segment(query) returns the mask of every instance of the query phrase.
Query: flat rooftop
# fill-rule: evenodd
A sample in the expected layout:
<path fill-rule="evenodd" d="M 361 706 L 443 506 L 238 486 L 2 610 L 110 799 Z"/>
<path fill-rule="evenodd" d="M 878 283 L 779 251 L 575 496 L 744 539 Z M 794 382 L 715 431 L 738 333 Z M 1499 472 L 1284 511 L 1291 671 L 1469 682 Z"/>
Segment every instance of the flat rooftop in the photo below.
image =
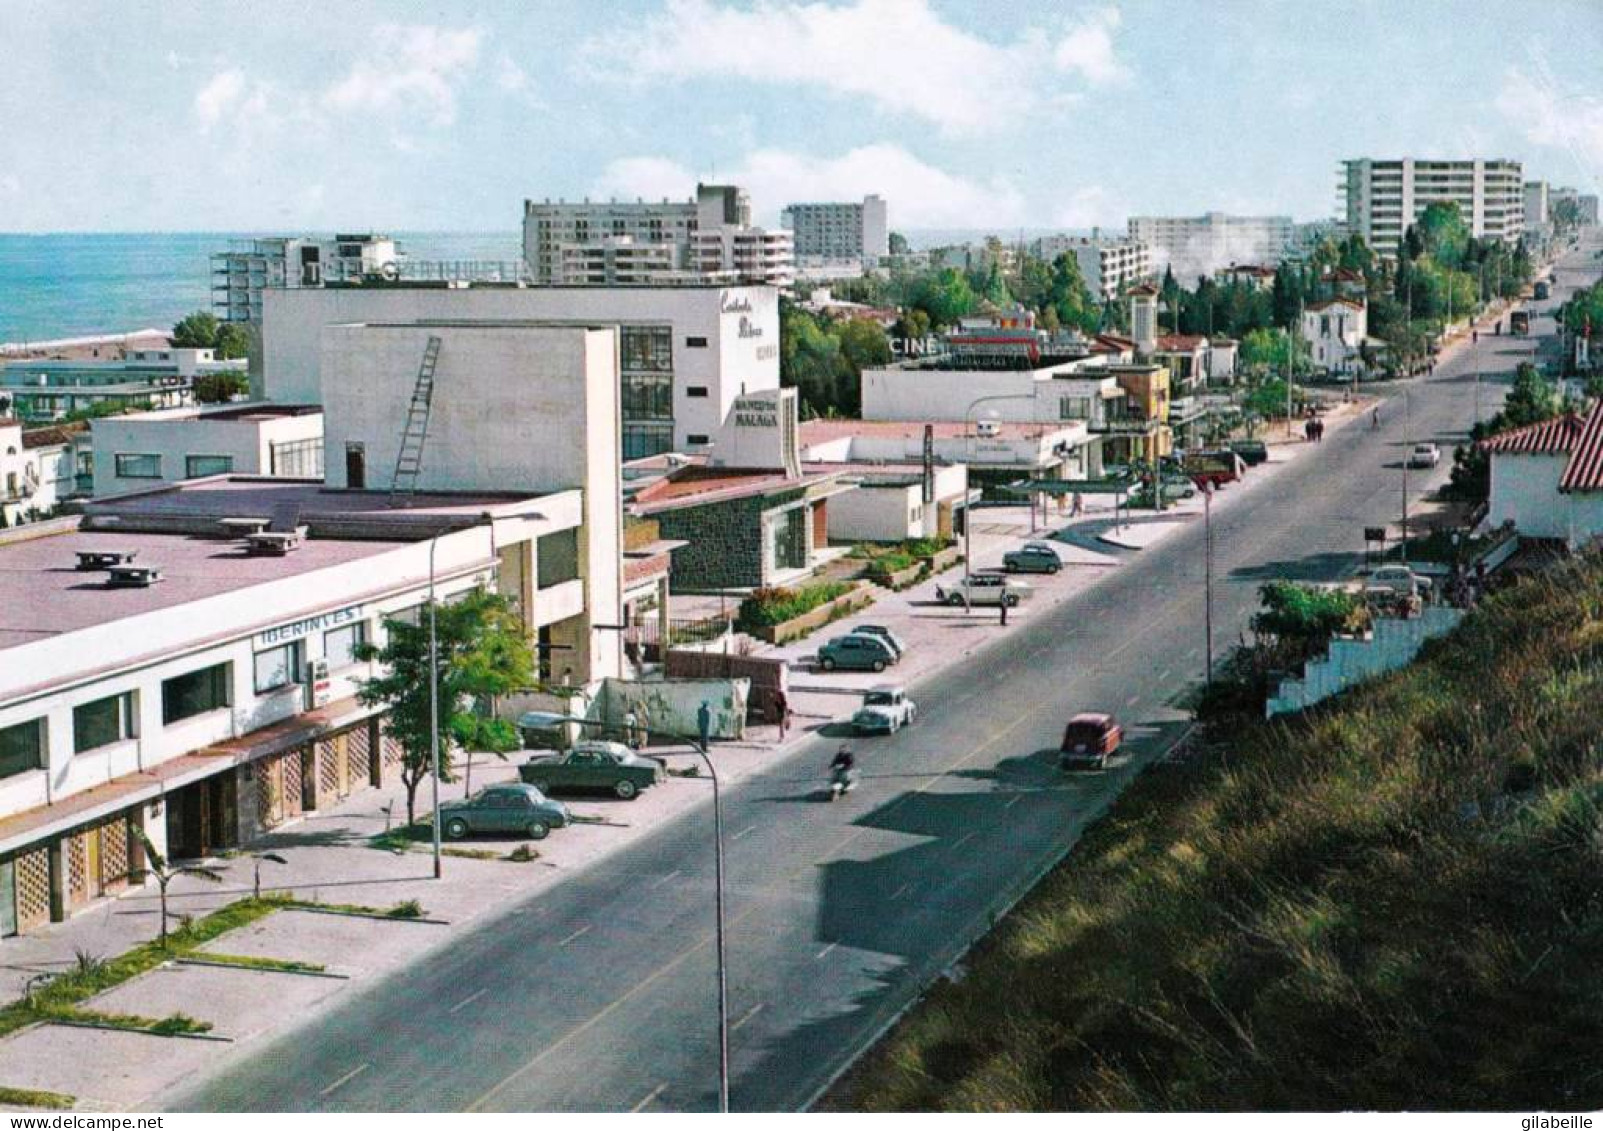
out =
<path fill-rule="evenodd" d="M 114 419 L 156 422 L 186 421 L 255 421 L 322 414 L 322 406 L 314 404 L 283 404 L 259 402 L 255 403 L 242 403 L 212 407 L 196 406 L 125 414 Z"/>
<path fill-rule="evenodd" d="M 348 518 L 405 524 L 415 530 L 415 519 L 443 520 L 446 528 L 461 525 L 459 519 L 477 519 L 488 511 L 531 499 L 528 493 L 500 492 L 421 492 L 401 498 L 395 505 L 386 491 L 355 491 L 327 489 L 320 480 L 227 475 L 178 483 L 152 490 L 90 500 L 85 503 L 86 526 L 104 526 L 113 516 L 128 524 L 142 517 L 189 517 L 214 521 L 226 517 L 274 517 L 295 508 L 302 523 Z"/>
<path fill-rule="evenodd" d="M 997 432 L 988 438 L 980 436 L 973 422 L 949 421 L 873 421 L 840 419 L 806 421 L 799 426 L 799 441 L 804 446 L 846 438 L 861 437 L 922 439 L 926 427 L 932 428 L 934 439 L 977 438 L 1031 439 L 1084 426 L 1082 421 L 1040 422 L 996 421 Z"/>

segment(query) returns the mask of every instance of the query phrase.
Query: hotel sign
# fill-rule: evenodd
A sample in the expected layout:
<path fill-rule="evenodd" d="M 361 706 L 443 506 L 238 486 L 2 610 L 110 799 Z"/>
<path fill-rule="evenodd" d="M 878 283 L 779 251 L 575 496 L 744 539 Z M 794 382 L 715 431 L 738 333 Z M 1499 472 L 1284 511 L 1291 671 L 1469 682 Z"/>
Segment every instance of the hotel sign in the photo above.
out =
<path fill-rule="evenodd" d="M 256 634 L 255 646 L 259 649 L 282 645 L 318 633 L 353 623 L 363 619 L 364 606 L 358 604 L 268 629 Z"/>

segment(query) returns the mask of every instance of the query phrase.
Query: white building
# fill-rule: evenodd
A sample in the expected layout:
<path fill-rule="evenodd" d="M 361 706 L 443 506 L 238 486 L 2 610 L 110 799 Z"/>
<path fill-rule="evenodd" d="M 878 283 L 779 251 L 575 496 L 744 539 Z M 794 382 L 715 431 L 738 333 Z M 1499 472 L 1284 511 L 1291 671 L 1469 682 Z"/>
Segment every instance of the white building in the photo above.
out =
<path fill-rule="evenodd" d="M 1343 162 L 1339 191 L 1347 230 L 1363 237 L 1367 245 L 1379 255 L 1394 259 L 1407 228 L 1415 223 L 1432 203 L 1455 203 L 1475 239 L 1497 239 L 1513 245 L 1522 236 L 1525 207 L 1522 167 L 1519 161 L 1494 159 L 1431 160 L 1410 158 L 1388 159 L 1357 158 Z"/>
<path fill-rule="evenodd" d="M 1092 294 L 1102 301 L 1118 299 L 1129 287 L 1147 280 L 1152 274 L 1151 248 L 1147 244 L 1131 239 L 1105 238 L 1096 232 L 1090 237 L 1046 236 L 1035 242 L 1034 255 L 1050 264 L 1063 254 L 1074 255 L 1081 275 Z"/>
<path fill-rule="evenodd" d="M 1574 203 L 1581 224 L 1595 226 L 1599 221 L 1599 206 L 1598 197 L 1594 194 L 1582 194 L 1574 187 L 1557 187 L 1550 190 L 1549 200 L 1550 212 L 1562 203 Z"/>
<path fill-rule="evenodd" d="M 75 434 L 64 428 L 23 429 L 20 420 L 0 418 L 0 517 L 4 518 L 3 526 L 15 526 L 50 514 L 62 500 L 78 494 Z"/>
<path fill-rule="evenodd" d="M 679 282 L 686 271 L 714 282 L 756 282 L 784 286 L 793 281 L 795 265 L 788 234 L 753 227 L 749 194 L 738 186 L 698 184 L 696 196 L 686 201 L 637 202 L 608 202 L 524 201 L 523 256 L 536 283 L 550 285 L 573 281 L 573 275 L 565 276 L 565 262 L 603 259 L 608 241 L 630 240 L 630 265 L 637 273 L 650 259 L 645 247 L 667 255 L 668 266 L 649 282 Z"/>
<path fill-rule="evenodd" d="M 243 359 L 218 361 L 211 349 L 169 348 L 129 350 L 123 359 L 95 361 L 67 360 L 13 361 L 0 368 L 0 410 L 29 420 L 50 421 L 79 410 L 94 409 L 108 404 L 120 408 L 172 408 L 189 404 L 193 398 L 193 385 L 197 378 L 218 375 L 245 375 L 248 363 Z"/>
<path fill-rule="evenodd" d="M 313 236 L 271 237 L 239 242 L 232 250 L 212 255 L 213 307 L 217 317 L 231 322 L 260 323 L 263 292 L 269 289 L 324 286 L 327 282 L 358 280 L 392 270 L 401 257 L 396 242 L 386 235 L 366 234 L 338 234 L 331 238 Z"/>
<path fill-rule="evenodd" d="M 1496 435 L 1482 442 L 1483 449 L 1490 453 L 1490 489 L 1487 525 L 1495 527 L 1510 521 L 1522 537 L 1560 540 L 1573 550 L 1603 537 L 1603 403 L 1598 403 L 1584 416 L 1570 414 Z"/>
<path fill-rule="evenodd" d="M 1365 367 L 1360 352 L 1367 339 L 1367 307 L 1363 301 L 1346 297 L 1337 297 L 1307 306 L 1302 313 L 1301 332 L 1315 366 L 1328 374 L 1350 376 Z"/>
<path fill-rule="evenodd" d="M 781 226 L 793 231 L 796 260 L 799 267 L 820 267 L 832 264 L 853 264 L 859 269 L 876 266 L 889 254 L 889 230 L 887 205 L 883 198 L 870 194 L 860 202 L 792 203 L 782 211 Z"/>
<path fill-rule="evenodd" d="M 1216 270 L 1233 263 L 1278 263 L 1295 243 L 1296 226 L 1290 217 L 1249 217 L 1210 212 L 1198 217 L 1132 217 L 1129 221 L 1129 239 L 1149 245 L 1152 271 L 1172 270 L 1178 282 L 1190 288 L 1198 277 L 1211 276 Z"/>
<path fill-rule="evenodd" d="M 911 461 L 881 461 L 849 462 L 816 461 L 803 465 L 809 470 L 845 472 L 844 478 L 853 488 L 828 500 L 827 535 L 832 543 L 899 542 L 914 539 L 951 537 L 955 526 L 954 516 L 968 503 L 967 469 L 963 464 L 933 463 L 927 474 L 919 463 Z"/>
<path fill-rule="evenodd" d="M 269 291 L 264 306 L 260 377 L 253 382 L 253 397 L 288 404 L 323 403 L 325 385 L 320 341 L 323 326 L 348 322 L 396 322 L 422 319 L 567 321 L 620 326 L 621 397 L 623 458 L 632 459 L 667 451 L 698 451 L 708 447 L 738 395 L 779 387 L 778 291 L 769 287 L 531 287 L 497 286 L 424 287 L 403 286 Z M 413 378 L 419 365 L 415 357 L 397 377 Z"/>
<path fill-rule="evenodd" d="M 1549 184 L 1541 181 L 1526 181 L 1523 186 L 1523 222 L 1526 229 L 1540 229 L 1549 223 Z"/>
<path fill-rule="evenodd" d="M 554 284 L 564 286 L 642 286 L 671 277 L 677 269 L 672 245 L 664 243 L 642 243 L 627 235 L 607 238 L 592 243 L 566 245 L 560 249 Z"/>
<path fill-rule="evenodd" d="M 90 423 L 91 443 L 97 457 L 94 462 L 94 496 L 103 497 L 191 479 L 234 474 L 323 480 L 323 414 L 317 406 L 257 403 L 166 410 L 101 418 Z"/>

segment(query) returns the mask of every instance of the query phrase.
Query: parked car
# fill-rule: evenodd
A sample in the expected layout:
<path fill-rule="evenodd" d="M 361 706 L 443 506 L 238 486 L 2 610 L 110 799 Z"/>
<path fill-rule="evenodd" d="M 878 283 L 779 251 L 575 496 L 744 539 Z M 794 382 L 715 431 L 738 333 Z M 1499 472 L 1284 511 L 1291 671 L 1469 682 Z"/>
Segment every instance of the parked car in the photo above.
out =
<path fill-rule="evenodd" d="M 936 585 L 935 596 L 938 601 L 954 606 L 971 605 L 1001 605 L 1016 606 L 1033 591 L 1028 584 L 1010 579 L 1000 574 L 975 574 L 965 579 L 961 578 Z"/>
<path fill-rule="evenodd" d="M 1421 443 L 1415 445 L 1408 459 L 1409 467 L 1414 468 L 1434 468 L 1440 463 L 1440 452 L 1438 446 L 1434 443 Z"/>
<path fill-rule="evenodd" d="M 1412 597 L 1428 592 L 1432 587 L 1432 580 L 1417 573 L 1405 565 L 1390 565 L 1376 568 L 1366 580 L 1365 591 L 1370 594 L 1389 594 Z"/>
<path fill-rule="evenodd" d="M 529 837 L 534 840 L 544 839 L 552 829 L 567 826 L 572 819 L 566 805 L 548 798 L 532 784 L 507 783 L 486 787 L 467 799 L 442 804 L 439 811 L 445 835 L 456 840 L 475 832 Z"/>
<path fill-rule="evenodd" d="M 865 695 L 862 706 L 852 717 L 852 728 L 861 733 L 891 733 L 914 722 L 917 714 L 916 704 L 907 697 L 903 688 L 892 685 L 880 685 L 869 690 Z"/>
<path fill-rule="evenodd" d="M 1245 473 L 1246 463 L 1240 455 L 1230 450 L 1198 451 L 1187 453 L 1184 463 L 1186 473 L 1195 484 L 1207 483 L 1216 488 L 1241 479 Z"/>
<path fill-rule="evenodd" d="M 1269 453 L 1266 444 L 1260 440 L 1240 440 L 1232 442 L 1229 446 L 1231 451 L 1238 455 L 1248 467 L 1256 466 L 1267 461 Z"/>
<path fill-rule="evenodd" d="M 660 761 L 639 755 L 620 742 L 591 740 L 578 742 L 568 752 L 534 756 L 519 767 L 520 780 L 549 792 L 597 790 L 610 792 L 624 800 L 633 800 L 643 789 L 662 781 L 665 773 Z"/>
<path fill-rule="evenodd" d="M 1080 713 L 1071 718 L 1066 727 L 1060 750 L 1060 765 L 1065 769 L 1084 767 L 1099 769 L 1105 768 L 1108 758 L 1117 752 L 1122 742 L 1122 727 L 1110 713 Z"/>
<path fill-rule="evenodd" d="M 904 656 L 906 651 L 903 641 L 886 625 L 860 625 L 850 631 L 855 635 L 868 635 L 878 637 L 890 645 L 898 660 Z"/>
<path fill-rule="evenodd" d="M 818 653 L 818 664 L 824 671 L 833 671 L 837 669 L 883 671 L 888 666 L 896 662 L 897 655 L 890 644 L 878 636 L 851 633 L 832 639 L 820 647 Z"/>
<path fill-rule="evenodd" d="M 1009 572 L 1042 572 L 1055 575 L 1061 569 L 1062 563 L 1056 548 L 1048 542 L 1031 541 L 1019 548 L 1005 552 L 1003 559 L 1003 568 Z"/>

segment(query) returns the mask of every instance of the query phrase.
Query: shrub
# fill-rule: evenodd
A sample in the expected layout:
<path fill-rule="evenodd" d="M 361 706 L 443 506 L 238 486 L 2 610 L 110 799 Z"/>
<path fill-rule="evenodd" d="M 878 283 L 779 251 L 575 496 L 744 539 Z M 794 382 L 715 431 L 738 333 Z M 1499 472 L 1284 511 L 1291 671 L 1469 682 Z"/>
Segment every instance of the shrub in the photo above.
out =
<path fill-rule="evenodd" d="M 741 603 L 736 625 L 743 630 L 768 627 L 799 617 L 853 590 L 853 586 L 843 582 L 823 582 L 797 589 L 770 587 L 757 589 Z"/>

